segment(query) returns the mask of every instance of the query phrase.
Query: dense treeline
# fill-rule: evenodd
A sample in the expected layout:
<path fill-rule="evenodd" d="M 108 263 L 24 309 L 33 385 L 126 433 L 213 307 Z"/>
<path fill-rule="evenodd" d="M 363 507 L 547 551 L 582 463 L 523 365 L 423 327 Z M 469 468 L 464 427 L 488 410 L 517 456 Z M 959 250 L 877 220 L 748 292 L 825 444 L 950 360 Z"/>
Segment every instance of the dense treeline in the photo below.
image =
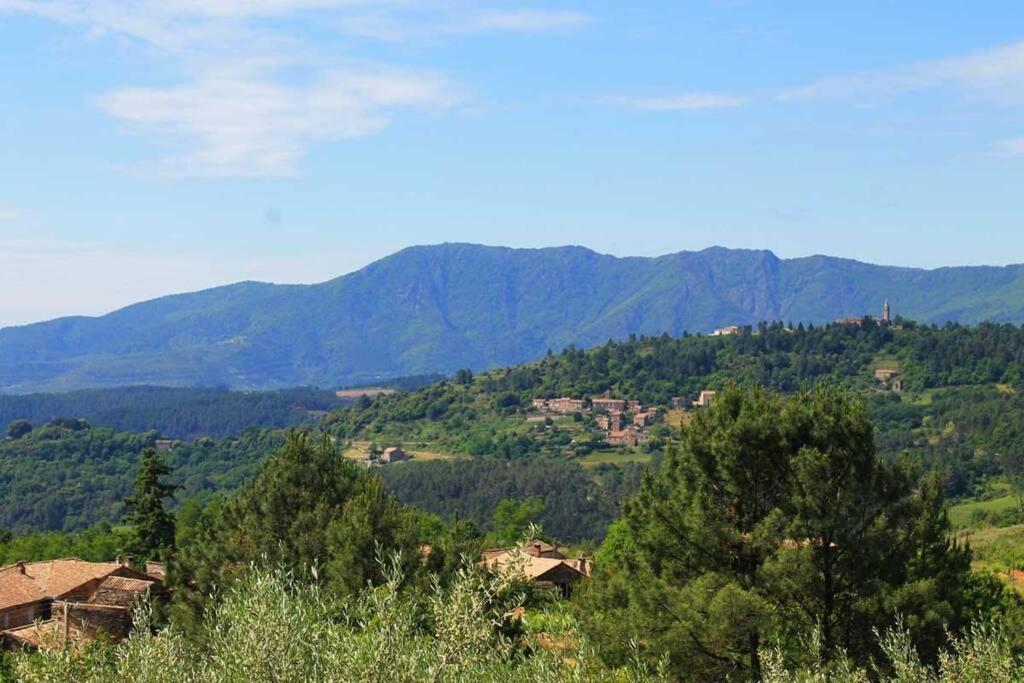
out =
<path fill-rule="evenodd" d="M 139 386 L 113 389 L 83 390 L 60 394 L 0 395 L 0 425 L 6 425 L 16 420 L 24 420 L 33 425 L 40 425 L 58 418 L 84 418 L 92 425 L 109 428 L 119 432 L 156 432 L 167 438 L 189 440 L 204 436 L 218 438 L 232 436 L 252 427 L 285 428 L 315 421 L 325 412 L 342 408 L 347 403 L 330 391 L 307 388 L 254 392 L 231 391 L 221 388 L 176 388 Z"/>
<path fill-rule="evenodd" d="M 0 441 L 0 527 L 19 532 L 54 530 L 79 530 L 99 522 L 119 520 L 123 512 L 122 501 L 130 489 L 140 452 L 155 443 L 157 432 L 137 434 L 116 433 L 108 429 L 94 429 L 80 422 L 45 424 L 16 440 Z M 265 430 L 249 430 L 236 437 L 221 440 L 201 439 L 192 444 L 178 443 L 166 456 L 175 473 L 175 483 L 182 485 L 179 499 L 196 498 L 202 500 L 216 492 L 232 490 L 255 475 L 263 457 L 284 442 L 282 433 Z"/>
<path fill-rule="evenodd" d="M 894 394 L 873 396 L 869 404 L 869 412 L 875 425 L 876 441 L 881 452 L 891 457 L 907 452 L 924 469 L 936 470 L 941 474 L 947 495 L 954 496 L 972 495 L 991 477 L 1008 474 L 1010 470 L 1024 468 L 1024 411 L 1024 397 L 1008 387 L 990 386 L 958 387 L 929 391 L 922 401 L 903 400 Z"/>
<path fill-rule="evenodd" d="M 533 500 L 540 504 L 536 518 L 546 533 L 569 543 L 602 538 L 608 525 L 620 516 L 622 501 L 637 489 L 643 470 L 638 464 L 625 467 L 606 466 L 591 475 L 573 462 L 539 458 L 520 463 L 488 459 L 471 461 L 410 463 L 400 467 L 384 468 L 381 473 L 383 480 L 401 501 L 447 520 L 457 518 L 472 522 L 484 531 L 492 531 L 491 522 L 496 508 L 502 500 Z"/>

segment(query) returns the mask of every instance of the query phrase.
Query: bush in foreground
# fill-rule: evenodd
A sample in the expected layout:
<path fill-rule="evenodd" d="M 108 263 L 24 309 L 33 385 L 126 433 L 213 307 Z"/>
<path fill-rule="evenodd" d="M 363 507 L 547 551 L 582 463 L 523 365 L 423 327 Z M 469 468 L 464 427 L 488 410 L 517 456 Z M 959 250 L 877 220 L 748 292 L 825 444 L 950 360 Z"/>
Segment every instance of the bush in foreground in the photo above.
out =
<path fill-rule="evenodd" d="M 281 681 L 552 681 L 637 681 L 654 679 L 640 664 L 615 672 L 607 671 L 576 635 L 563 635 L 571 650 L 535 648 L 530 640 L 520 635 L 513 615 L 520 603 L 518 584 L 464 568 L 446 588 L 436 585 L 424 592 L 400 590 L 403 577 L 397 567 L 391 567 L 386 582 L 352 597 L 336 598 L 322 588 L 282 571 L 252 570 L 206 612 L 199 638 L 191 639 L 173 625 L 157 635 L 150 634 L 143 611 L 135 636 L 116 646 L 93 646 L 80 653 L 59 650 L 35 655 L 18 655 L 13 662 L 18 681 L 50 681 L 170 683 Z"/>

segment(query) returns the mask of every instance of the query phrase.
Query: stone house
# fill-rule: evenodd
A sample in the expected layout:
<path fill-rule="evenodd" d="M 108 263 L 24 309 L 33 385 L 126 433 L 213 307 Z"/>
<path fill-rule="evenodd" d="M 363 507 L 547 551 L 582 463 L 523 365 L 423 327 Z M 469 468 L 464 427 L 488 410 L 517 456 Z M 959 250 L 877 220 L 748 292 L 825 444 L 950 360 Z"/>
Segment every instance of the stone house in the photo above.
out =
<path fill-rule="evenodd" d="M 645 440 L 645 436 L 639 431 L 631 427 L 625 429 L 609 432 L 606 438 L 606 442 L 612 446 L 636 447 Z"/>
<path fill-rule="evenodd" d="M 602 398 L 594 398 L 591 402 L 591 406 L 595 412 L 624 412 L 626 409 L 626 401 L 622 399 Z"/>
<path fill-rule="evenodd" d="M 379 462 L 385 464 L 389 464 L 405 460 L 409 457 L 406 454 L 400 447 L 391 447 L 386 449 L 385 449 L 379 458 Z"/>
<path fill-rule="evenodd" d="M 119 562 L 107 563 L 86 562 L 76 557 L 40 562 L 21 562 L 0 568 L 0 647 L 11 649 L 38 647 L 46 642 L 48 632 L 58 631 L 66 637 L 94 638 L 101 630 L 116 639 L 123 638 L 130 628 L 131 610 L 137 599 L 163 593 L 162 581 Z"/>
<path fill-rule="evenodd" d="M 552 399 L 547 402 L 549 412 L 561 414 L 571 414 L 577 412 L 584 412 L 586 409 L 586 400 L 563 397 L 561 398 Z"/>
<path fill-rule="evenodd" d="M 592 564 L 589 560 L 582 558 L 568 559 L 552 545 L 544 542 L 536 540 L 519 547 L 490 549 L 483 552 L 480 565 L 492 572 L 518 571 L 523 578 L 540 587 L 554 589 L 564 596 L 568 596 L 574 584 L 591 575 Z"/>

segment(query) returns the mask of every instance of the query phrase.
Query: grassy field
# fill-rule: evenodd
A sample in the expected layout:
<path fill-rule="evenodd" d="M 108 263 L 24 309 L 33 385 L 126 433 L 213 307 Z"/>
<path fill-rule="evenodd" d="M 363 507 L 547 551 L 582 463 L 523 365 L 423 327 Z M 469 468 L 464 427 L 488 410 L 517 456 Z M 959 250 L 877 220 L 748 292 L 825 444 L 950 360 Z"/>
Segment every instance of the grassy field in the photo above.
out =
<path fill-rule="evenodd" d="M 431 449 L 430 444 L 422 443 L 402 444 L 402 449 L 416 461 L 449 461 L 470 459 L 468 455 L 447 453 Z M 351 459 L 363 459 L 366 455 L 370 441 L 356 441 L 343 453 L 343 457 Z"/>
<path fill-rule="evenodd" d="M 583 468 L 588 468 L 603 464 L 649 463 L 652 456 L 648 453 L 633 451 L 622 453 L 612 450 L 598 450 L 580 458 L 577 460 Z"/>
<path fill-rule="evenodd" d="M 1006 495 L 989 500 L 965 502 L 951 507 L 949 512 L 951 521 L 954 527 L 960 528 L 970 526 L 973 520 L 980 515 L 997 514 L 1011 511 L 1018 506 L 1017 498 L 1013 495 Z"/>
<path fill-rule="evenodd" d="M 972 566 L 975 571 L 994 573 L 1018 591 L 1024 594 L 1024 524 L 1000 528 L 992 527 L 961 532 L 956 535 L 961 540 L 970 544 L 974 557 Z"/>

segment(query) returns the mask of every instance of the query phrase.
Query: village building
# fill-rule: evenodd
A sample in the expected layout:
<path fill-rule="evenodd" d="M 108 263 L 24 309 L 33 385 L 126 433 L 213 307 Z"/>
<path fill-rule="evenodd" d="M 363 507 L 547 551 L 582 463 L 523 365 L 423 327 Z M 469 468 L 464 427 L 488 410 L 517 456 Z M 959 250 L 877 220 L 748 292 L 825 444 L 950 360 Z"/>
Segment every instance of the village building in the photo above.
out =
<path fill-rule="evenodd" d="M 711 333 L 711 336 L 725 336 L 737 334 L 740 330 L 740 327 L 736 325 L 729 325 L 724 327 L 716 329 Z"/>
<path fill-rule="evenodd" d="M 597 416 L 599 419 L 603 418 L 604 427 L 602 428 L 606 431 L 613 431 L 622 430 L 625 426 L 625 416 L 623 412 L 619 411 L 612 411 L 606 414 Z"/>
<path fill-rule="evenodd" d="M 877 368 L 874 372 L 874 376 L 876 380 L 888 388 L 897 393 L 901 393 L 903 385 L 902 379 L 899 375 L 899 370 L 891 367 L 887 368 Z"/>
<path fill-rule="evenodd" d="M 533 399 L 531 403 L 532 407 L 540 412 L 544 412 L 548 410 L 548 400 L 544 399 Z"/>
<path fill-rule="evenodd" d="M 0 568 L 0 649 L 38 648 L 46 645 L 52 633 L 58 633 L 65 639 L 95 639 L 101 632 L 116 640 L 126 637 L 131 627 L 131 611 L 137 600 L 163 592 L 163 583 L 150 575 L 136 570 L 120 562 L 100 563 L 86 562 L 75 557 L 41 562 L 21 562 Z"/>
<path fill-rule="evenodd" d="M 637 413 L 633 416 L 633 424 L 635 427 L 644 428 L 650 426 L 654 421 L 657 415 L 657 412 L 643 412 Z"/>
<path fill-rule="evenodd" d="M 636 447 L 646 439 L 645 435 L 641 431 L 637 430 L 632 427 L 628 427 L 622 430 L 610 431 L 606 437 L 606 441 L 609 445 L 613 446 Z"/>
<path fill-rule="evenodd" d="M 586 409 L 586 401 L 582 399 L 575 399 L 563 397 L 561 398 L 552 399 L 547 402 L 548 410 L 553 413 L 560 414 L 571 414 L 577 412 L 584 412 Z"/>
<path fill-rule="evenodd" d="M 685 397 L 678 396 L 676 397 L 671 397 L 670 402 L 672 409 L 677 410 L 686 410 L 690 408 L 692 404 L 689 398 Z"/>
<path fill-rule="evenodd" d="M 145 571 L 146 575 L 162 583 L 166 580 L 166 566 L 164 562 L 152 561 L 148 561 L 145 566 Z"/>
<path fill-rule="evenodd" d="M 164 452 L 172 450 L 174 446 L 174 441 L 170 439 L 157 439 L 154 443 L 155 449 L 159 452 Z"/>
<path fill-rule="evenodd" d="M 886 383 L 894 377 L 899 374 L 899 370 L 892 368 L 879 368 L 874 371 L 874 378 L 882 383 Z"/>
<path fill-rule="evenodd" d="M 706 390 L 701 391 L 697 400 L 694 405 L 698 407 L 709 407 L 714 401 L 717 395 L 717 391 Z"/>
<path fill-rule="evenodd" d="M 401 461 L 406 460 L 408 456 L 400 447 L 392 447 L 385 449 L 378 459 L 381 464 L 389 464 Z"/>
<path fill-rule="evenodd" d="M 637 400 L 627 400 L 627 411 L 633 413 L 642 412 L 643 408 L 641 401 Z"/>
<path fill-rule="evenodd" d="M 886 299 L 883 306 L 882 315 L 879 321 L 879 325 L 887 326 L 892 323 L 892 311 L 888 299 Z M 863 325 L 866 318 L 862 316 L 851 316 L 849 317 L 843 317 L 836 320 L 836 324 L 855 325 L 859 326 Z"/>
<path fill-rule="evenodd" d="M 622 399 L 602 398 L 594 398 L 591 402 L 592 407 L 595 412 L 615 412 L 613 411 L 624 412 L 626 409 L 626 401 Z"/>
<path fill-rule="evenodd" d="M 591 575 L 592 571 L 592 562 L 584 558 L 568 559 L 552 545 L 542 541 L 536 540 L 519 547 L 490 549 L 483 552 L 480 565 L 494 573 L 502 573 L 508 571 L 518 571 L 523 578 L 540 587 L 558 590 L 561 595 L 568 597 L 574 584 Z"/>

